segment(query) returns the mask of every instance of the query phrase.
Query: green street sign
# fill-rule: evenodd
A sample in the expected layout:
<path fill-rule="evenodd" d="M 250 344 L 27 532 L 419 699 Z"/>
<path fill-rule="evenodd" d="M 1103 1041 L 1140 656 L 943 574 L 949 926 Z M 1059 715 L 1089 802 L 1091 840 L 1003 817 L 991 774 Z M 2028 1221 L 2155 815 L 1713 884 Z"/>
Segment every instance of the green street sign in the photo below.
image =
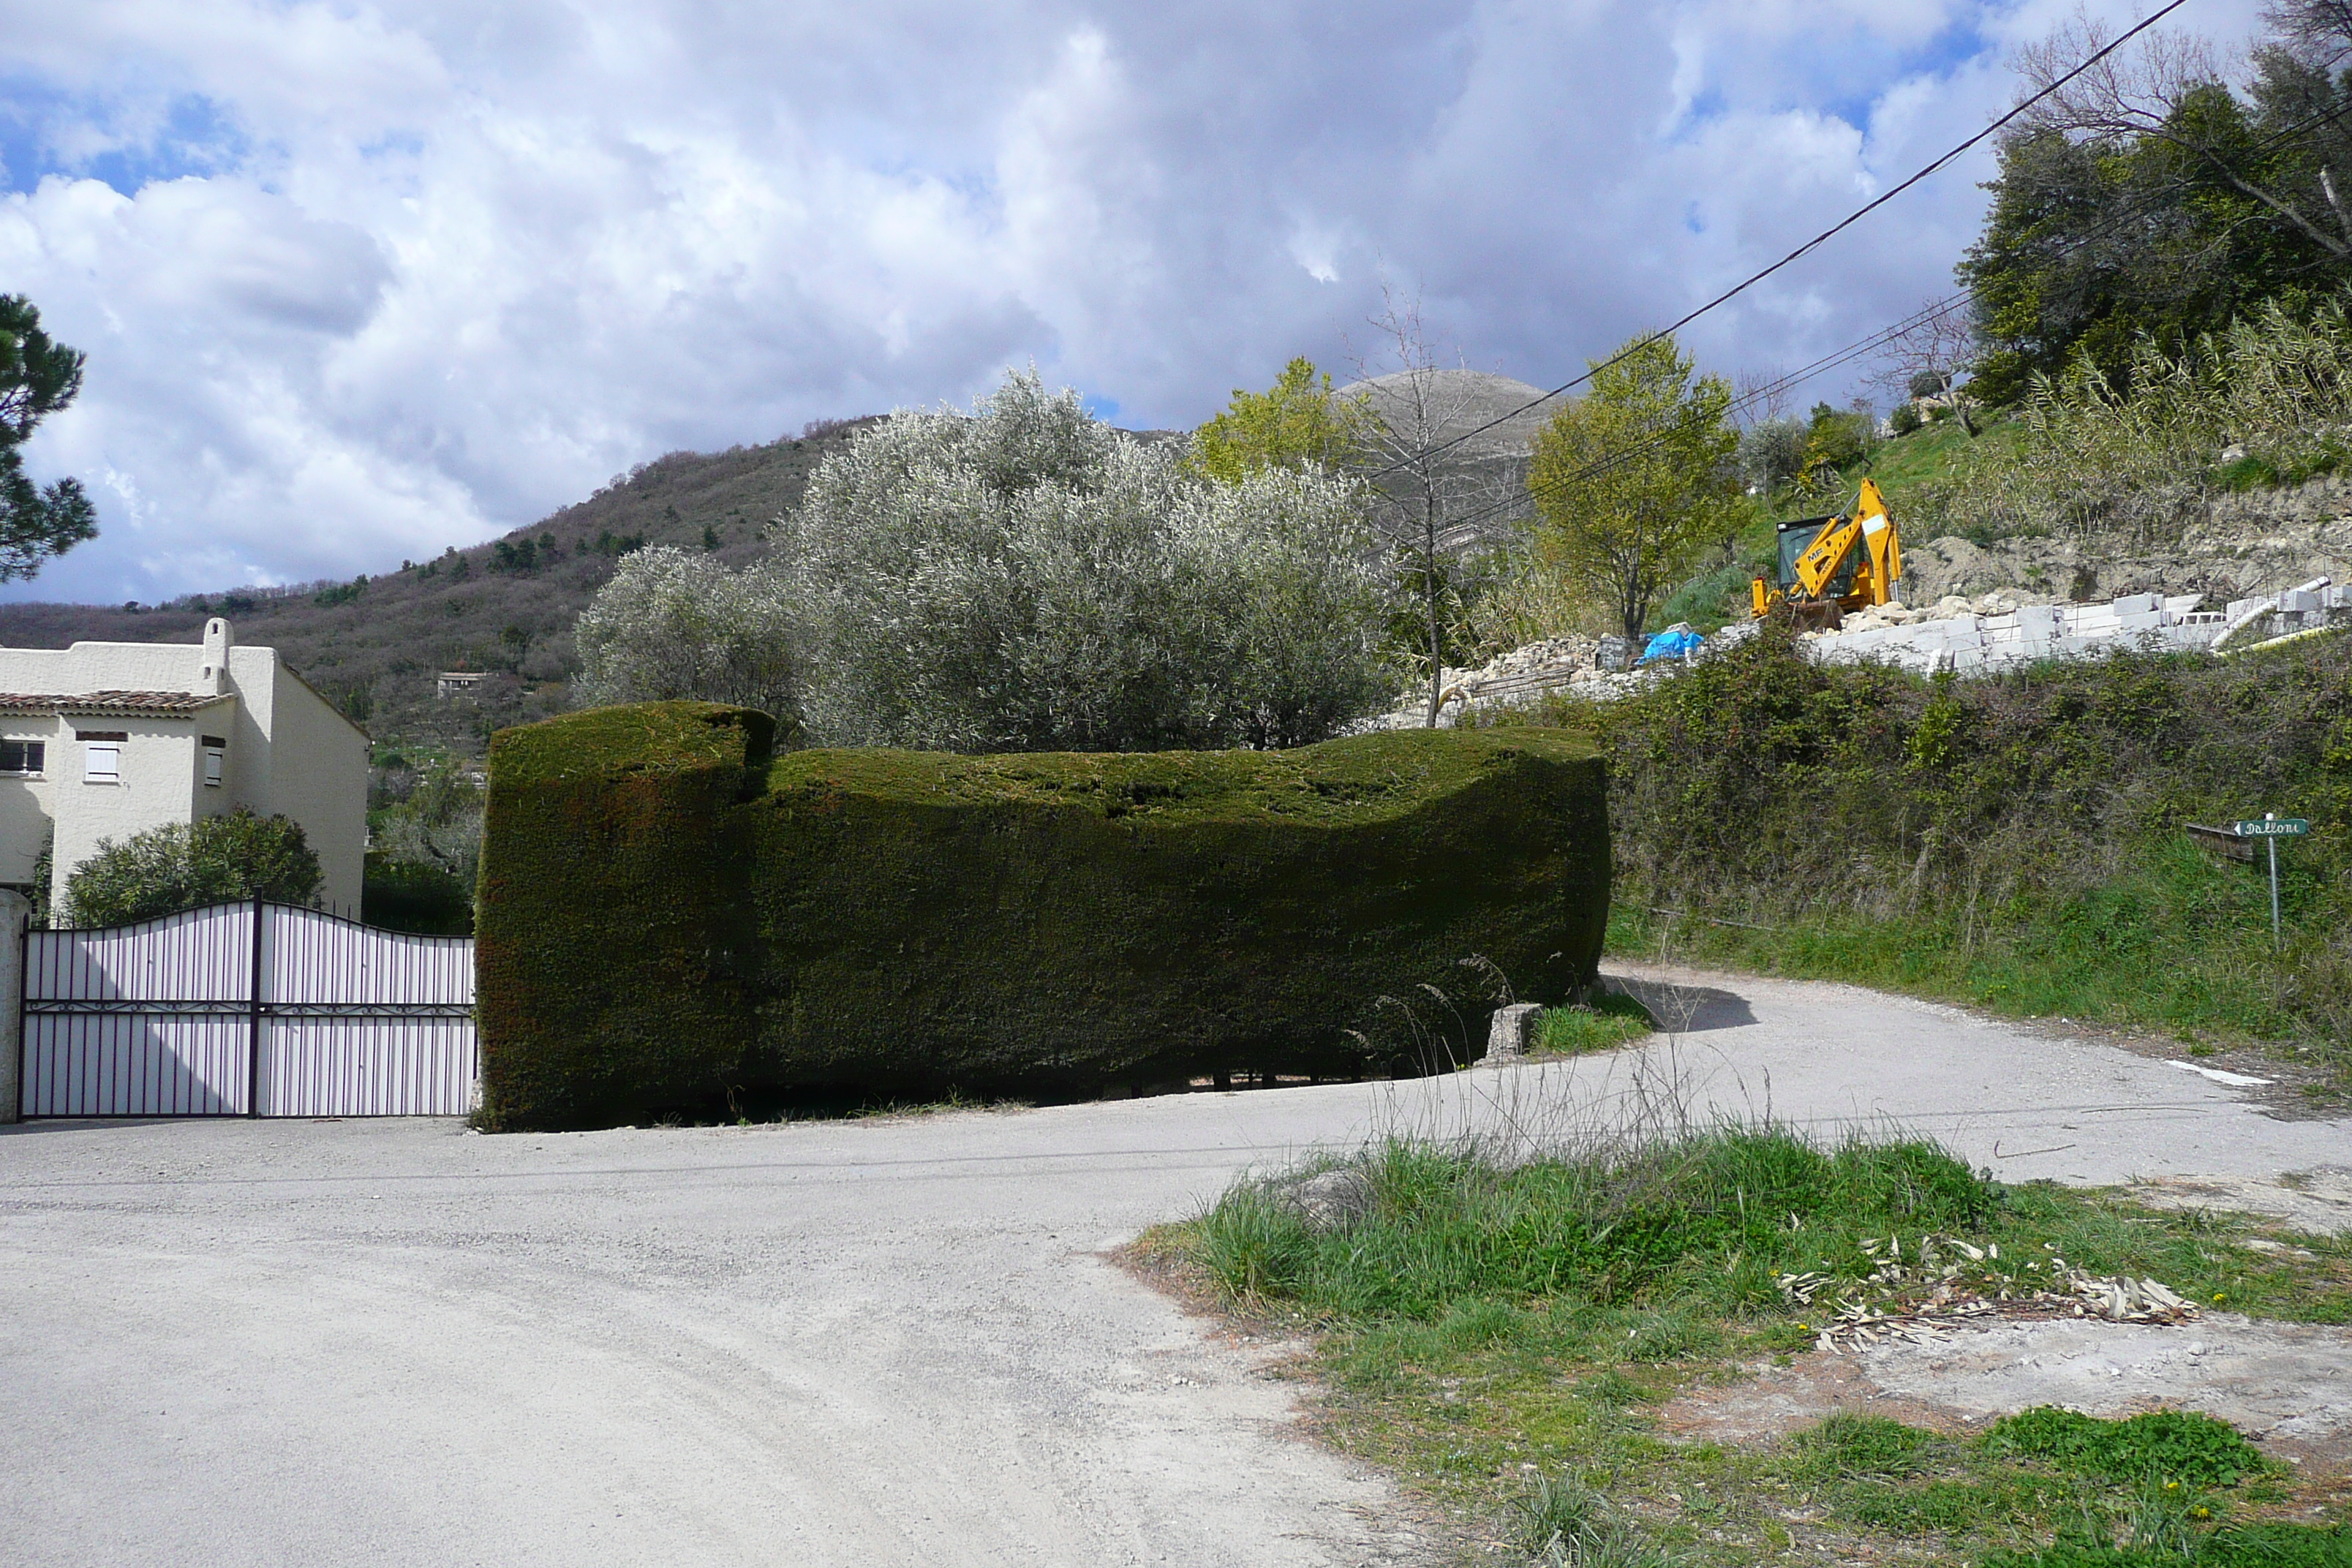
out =
<path fill-rule="evenodd" d="M 2296 818 L 2238 821 L 2234 826 L 2236 834 L 2242 837 L 2282 837 L 2307 836 L 2311 828 L 2307 819 Z"/>

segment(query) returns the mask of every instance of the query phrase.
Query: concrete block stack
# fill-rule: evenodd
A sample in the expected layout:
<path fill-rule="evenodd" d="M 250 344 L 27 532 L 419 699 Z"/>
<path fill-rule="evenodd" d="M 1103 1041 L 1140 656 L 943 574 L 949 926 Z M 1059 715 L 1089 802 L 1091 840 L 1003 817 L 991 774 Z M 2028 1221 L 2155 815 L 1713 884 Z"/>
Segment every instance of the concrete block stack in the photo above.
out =
<path fill-rule="evenodd" d="M 2124 595 L 2105 605 L 2014 605 L 1948 596 L 1930 610 L 1892 607 L 1852 617 L 1843 630 L 1809 635 L 1818 658 L 1842 661 L 1881 659 L 1927 674 L 1947 669 L 1957 673 L 1984 672 L 2051 658 L 2091 655 L 2119 646 L 2185 648 L 2210 647 L 2229 619 L 2221 613 L 2200 611 L 2199 595 Z"/>
<path fill-rule="evenodd" d="M 2203 610 L 2201 595 L 2134 594 L 2091 605 L 2021 604 L 1997 591 L 1974 599 L 1949 595 L 1930 607 L 1892 604 L 1851 615 L 1840 631 L 1802 634 L 1817 658 L 1842 661 L 1881 660 L 1922 673 L 1985 673 L 2059 658 L 2095 657 L 2118 647 L 2162 649 L 2239 648 L 2331 626 L 2352 626 L 2352 590 L 2322 578 L 2273 596 L 2236 601 L 2224 611 Z M 1445 670 L 1441 723 L 1469 710 L 1522 705 L 1548 692 L 1565 690 L 1589 700 L 1612 700 L 1668 678 L 1680 665 L 1672 659 L 1624 670 L 1625 638 L 1570 637 L 1526 646 L 1475 670 Z M 1360 730 L 1415 728 L 1426 722 L 1425 691 L 1405 692 L 1395 710 L 1355 726 Z M 1755 634 L 1755 623 L 1739 622 L 1716 632 L 1691 658 L 1705 659 Z"/>
<path fill-rule="evenodd" d="M 2231 648 L 2241 648 L 2276 637 L 2294 636 L 2336 626 L 2352 625 L 2352 588 L 2336 584 L 2324 576 L 2273 595 L 2231 601 L 2224 613 L 2228 626 L 2225 637 Z"/>

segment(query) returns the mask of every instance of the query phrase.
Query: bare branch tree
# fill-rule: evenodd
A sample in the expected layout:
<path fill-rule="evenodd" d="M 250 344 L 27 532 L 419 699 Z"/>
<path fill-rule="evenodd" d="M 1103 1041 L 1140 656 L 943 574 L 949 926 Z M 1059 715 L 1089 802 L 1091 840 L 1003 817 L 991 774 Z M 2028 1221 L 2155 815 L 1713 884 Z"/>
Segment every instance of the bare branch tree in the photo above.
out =
<path fill-rule="evenodd" d="M 2352 55 L 2352 0 L 2281 0 L 2264 10 L 2263 18 L 2285 47 L 2300 61 L 2312 68 L 2331 72 Z"/>
<path fill-rule="evenodd" d="M 1508 533 L 1525 510 L 1509 504 L 1524 489 L 1524 461 L 1514 466 L 1510 451 L 1521 424 L 1541 418 L 1540 409 L 1472 440 L 1448 445 L 1494 416 L 1490 397 L 1466 365 L 1443 366 L 1430 344 L 1417 297 L 1406 298 L 1384 283 L 1382 310 L 1369 321 L 1378 338 L 1371 354 L 1352 357 L 1360 382 L 1356 391 L 1372 417 L 1365 422 L 1360 458 L 1374 479 L 1373 521 L 1398 557 L 1416 577 L 1429 683 L 1425 724 L 1434 728 L 1442 703 L 1444 660 L 1444 579 L 1449 559 L 1463 548 Z"/>
<path fill-rule="evenodd" d="M 1741 370 L 1735 375 L 1733 409 L 1744 426 L 1751 427 L 1787 417 L 1791 411 L 1791 382 L 1786 374 L 1776 367 Z"/>
<path fill-rule="evenodd" d="M 1981 346 L 1976 333 L 1970 300 L 1963 295 L 1945 301 L 1931 300 L 1887 341 L 1882 368 L 1870 377 L 1867 384 L 1886 393 L 1894 401 L 1938 399 L 1953 410 L 1971 437 L 1980 433 L 1974 416 L 1975 403 L 1965 386 Z"/>

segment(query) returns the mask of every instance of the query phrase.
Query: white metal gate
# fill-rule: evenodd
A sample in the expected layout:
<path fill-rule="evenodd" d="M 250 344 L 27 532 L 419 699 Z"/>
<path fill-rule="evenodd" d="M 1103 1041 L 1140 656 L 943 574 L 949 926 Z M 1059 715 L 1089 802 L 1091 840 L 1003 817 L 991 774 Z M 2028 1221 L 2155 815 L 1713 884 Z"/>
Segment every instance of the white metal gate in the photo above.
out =
<path fill-rule="evenodd" d="M 26 932 L 20 1112 L 26 1117 L 451 1115 L 467 1110 L 478 1067 L 473 1020 L 473 943 L 469 938 L 423 937 L 383 931 L 314 910 L 253 900 L 120 927 Z"/>

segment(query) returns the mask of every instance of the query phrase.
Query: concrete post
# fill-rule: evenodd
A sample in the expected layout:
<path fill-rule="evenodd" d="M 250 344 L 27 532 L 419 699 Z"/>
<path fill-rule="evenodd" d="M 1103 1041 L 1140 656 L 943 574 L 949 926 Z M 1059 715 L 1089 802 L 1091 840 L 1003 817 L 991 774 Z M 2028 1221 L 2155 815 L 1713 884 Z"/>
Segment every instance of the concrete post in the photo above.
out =
<path fill-rule="evenodd" d="M 18 1121 L 22 1092 L 21 1081 L 25 936 L 31 912 L 30 900 L 16 890 L 0 887 L 0 1124 Z"/>
<path fill-rule="evenodd" d="M 1531 1004 L 1514 1004 L 1497 1009 L 1492 1017 L 1487 1048 L 1480 1063 L 1491 1066 L 1526 1060 L 1537 1016 L 1544 1010 L 1539 1005 Z"/>

